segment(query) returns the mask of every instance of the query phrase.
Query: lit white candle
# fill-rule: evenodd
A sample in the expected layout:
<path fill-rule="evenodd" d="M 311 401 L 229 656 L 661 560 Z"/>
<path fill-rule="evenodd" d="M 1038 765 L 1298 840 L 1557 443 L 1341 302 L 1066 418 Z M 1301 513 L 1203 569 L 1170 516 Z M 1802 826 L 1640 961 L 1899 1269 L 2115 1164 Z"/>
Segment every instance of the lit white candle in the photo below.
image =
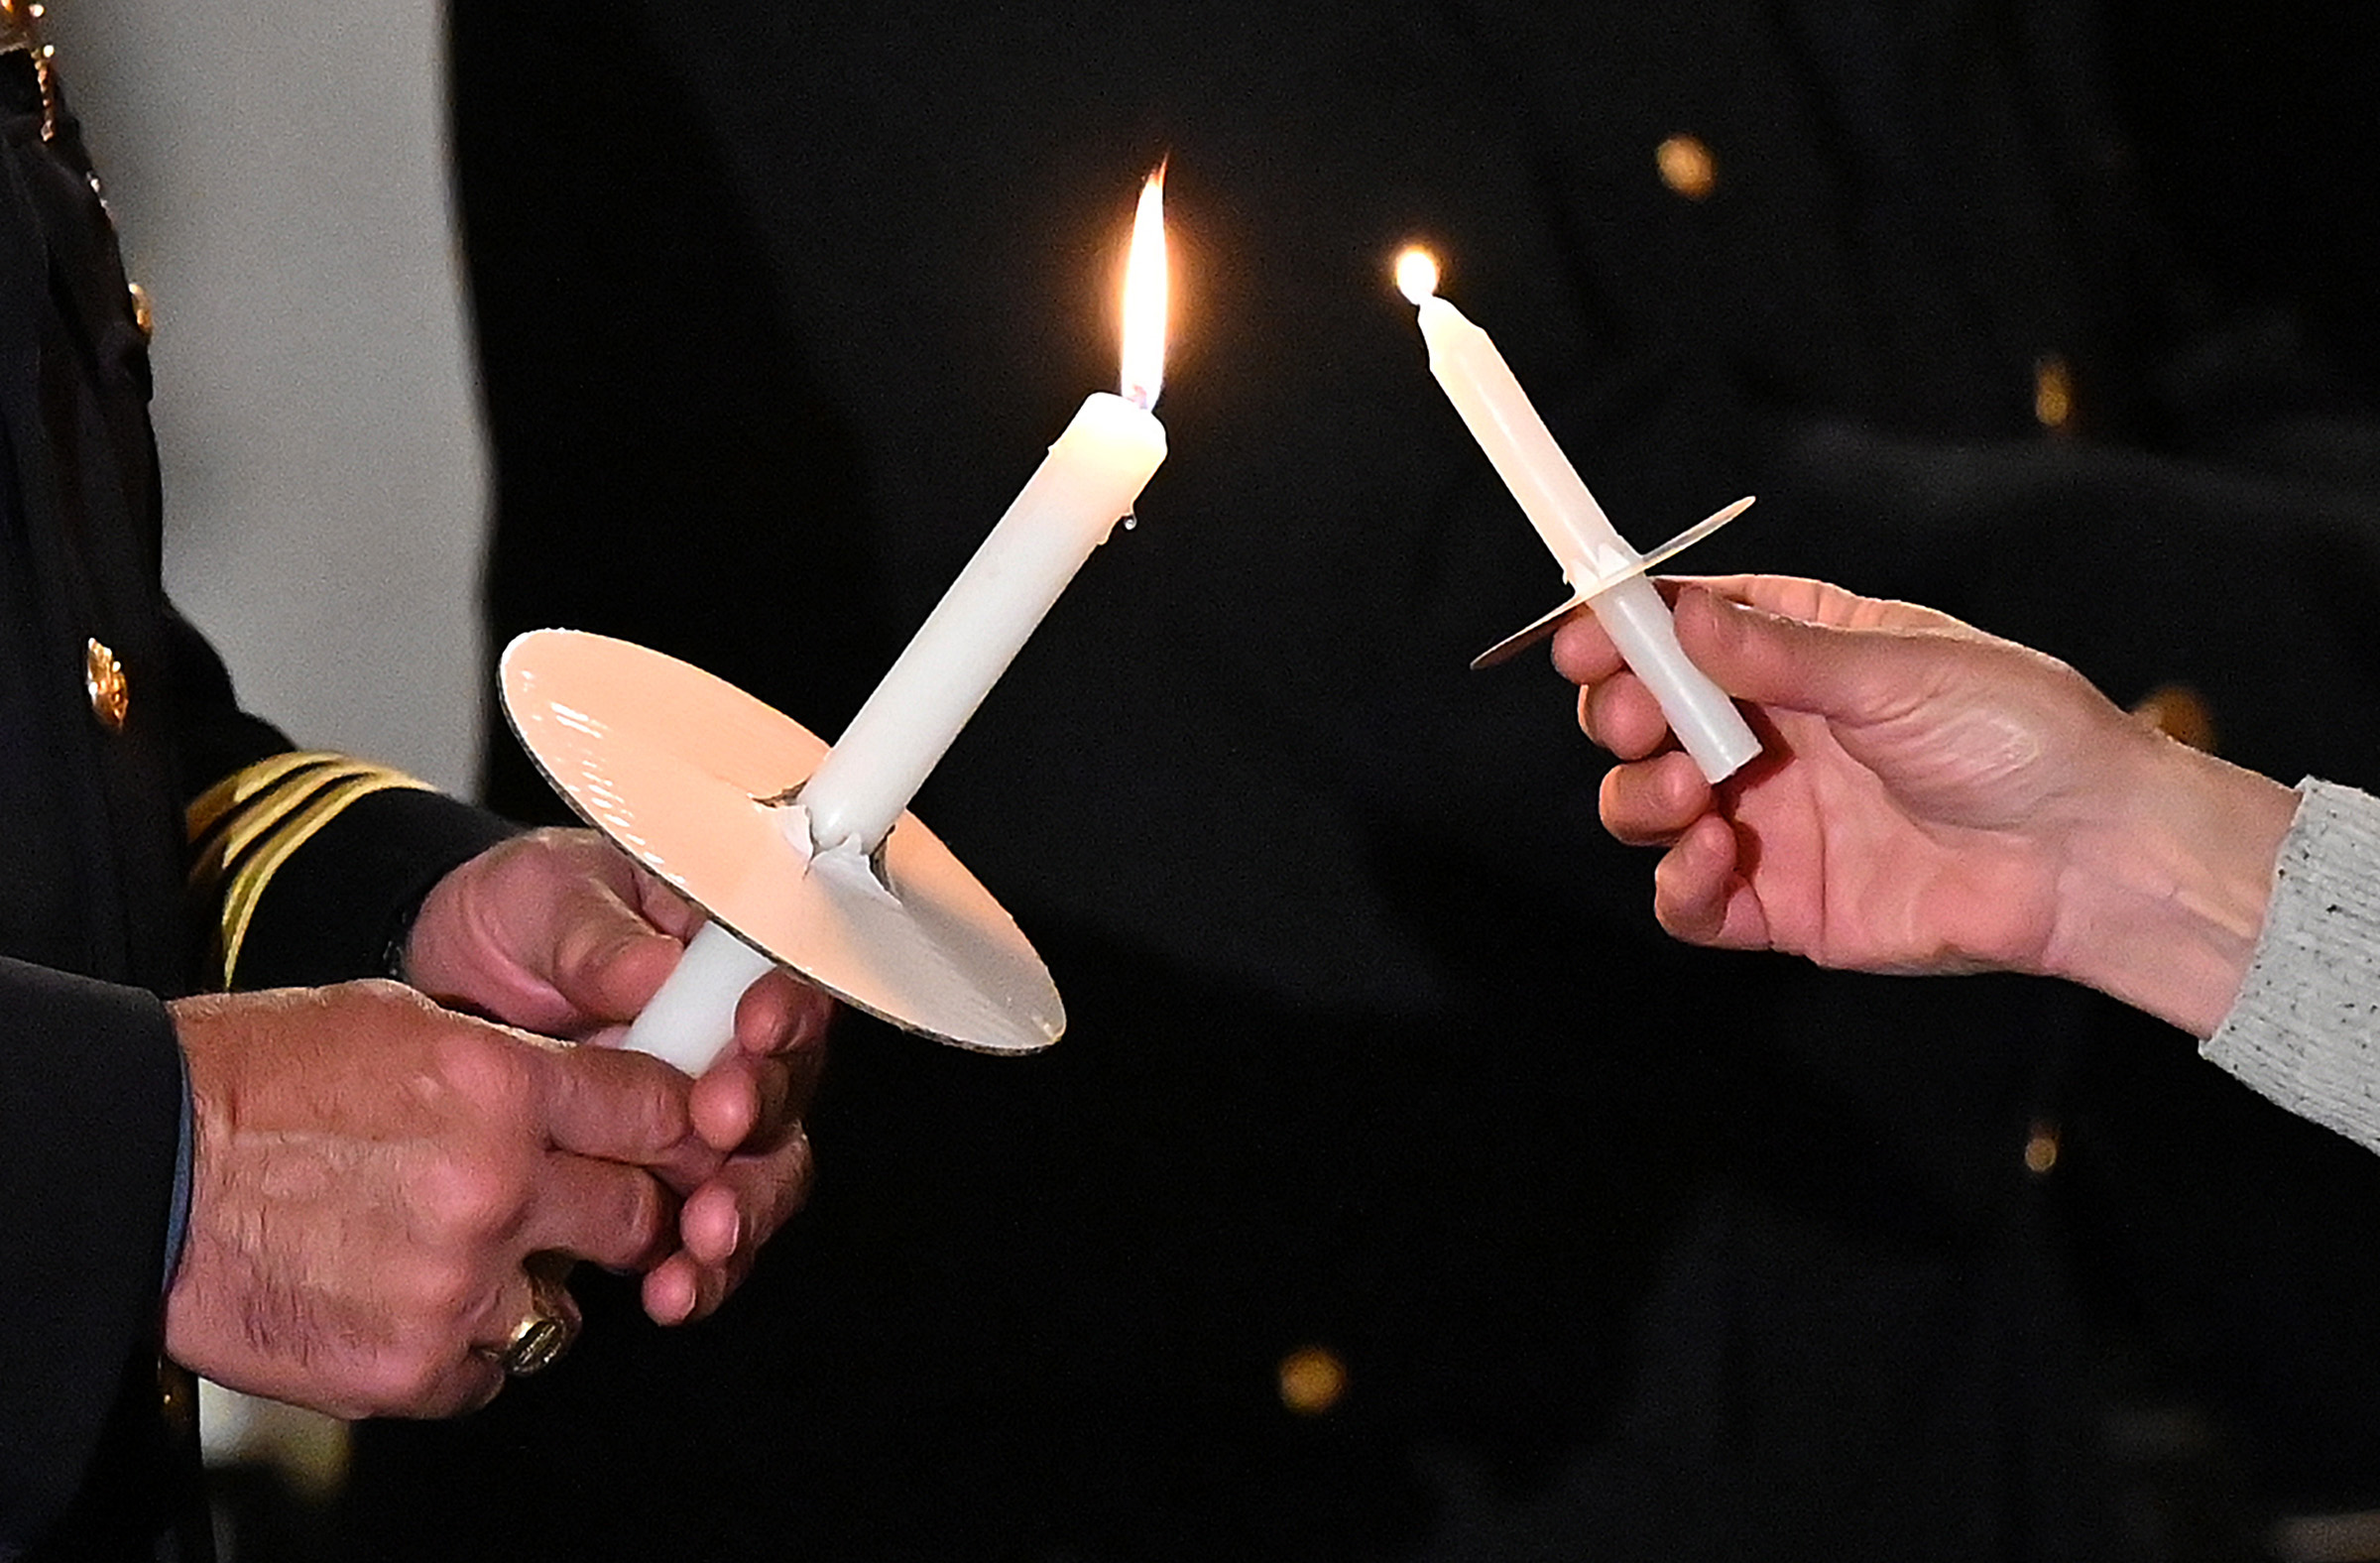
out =
<path fill-rule="evenodd" d="M 785 811 L 786 820 L 821 858 L 865 858 L 881 844 L 941 757 L 1082 564 L 1131 508 L 1167 452 L 1164 430 L 1151 412 L 1161 385 L 1169 284 L 1162 228 L 1162 169 L 1146 182 L 1140 198 L 1126 272 L 1121 394 L 1096 392 L 1085 401 L 1043 461 Z M 732 1042 L 735 1008 L 743 992 L 774 963 L 717 925 L 707 925 L 693 939 L 679 967 L 631 1028 L 624 1044 L 664 1058 L 693 1074 L 705 1067 Z"/>
<path fill-rule="evenodd" d="M 850 845 L 872 853 L 982 700 L 1091 552 L 1128 513 L 1166 453 L 1165 431 L 1150 412 L 1161 384 L 1167 278 L 1163 242 L 1160 169 L 1143 186 L 1127 270 L 1121 394 L 1095 393 L 1086 400 L 1044 460 L 799 793 L 814 844 L 822 851 Z"/>
<path fill-rule="evenodd" d="M 1584 593 L 1641 558 L 1619 535 L 1559 447 L 1489 336 L 1435 293 L 1439 268 L 1426 251 L 1408 249 L 1397 261 L 1397 286 L 1416 306 L 1432 373 L 1561 566 L 1572 590 Z M 1591 606 L 1628 663 L 1654 693 L 1675 735 L 1713 783 L 1732 774 L 1759 752 L 1759 742 L 1726 694 L 1687 659 L 1678 643 L 1670 614 L 1652 581 L 1639 576 L 1595 597 Z"/>

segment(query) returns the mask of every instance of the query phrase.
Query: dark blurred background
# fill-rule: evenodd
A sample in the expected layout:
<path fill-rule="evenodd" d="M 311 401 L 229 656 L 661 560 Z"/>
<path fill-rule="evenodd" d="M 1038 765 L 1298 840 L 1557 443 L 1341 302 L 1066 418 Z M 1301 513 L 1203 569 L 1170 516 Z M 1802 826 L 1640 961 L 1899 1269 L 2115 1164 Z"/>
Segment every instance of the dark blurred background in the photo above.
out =
<path fill-rule="evenodd" d="M 2373 22 L 2343 8 L 1889 0 L 1142 8 L 450 0 L 457 170 L 497 482 L 486 603 L 494 636 L 552 622 L 632 636 L 716 670 L 832 736 L 1114 354 L 1107 277 L 1139 174 L 1168 155 L 1183 301 L 1164 416 L 1175 449 L 1129 533 L 1095 557 L 917 803 L 1039 943 L 1069 1001 L 1071 1034 L 1045 1057 L 991 1061 L 848 1022 L 816 1118 L 820 1191 L 720 1320 L 687 1333 L 645 1326 L 626 1287 L 584 1276 L 591 1327 L 568 1366 L 460 1424 L 362 1428 L 346 1490 L 329 1505 L 248 1500 L 242 1523 L 361 1557 L 1010 1558 L 2228 1558 L 2380 1556 L 2355 1528 L 2380 1503 L 2380 1166 L 2215 1075 L 2181 1037 L 2086 995 L 2009 979 L 1894 983 L 1674 948 L 1649 923 L 1645 860 L 1603 839 L 1567 690 L 1539 664 L 1472 676 L 1464 658 L 1554 601 L 1554 571 L 1433 388 L 1384 267 L 1396 242 L 1429 237 L 1623 528 L 1647 542 L 1743 491 L 1762 503 L 1693 564 L 1811 572 L 1931 602 L 2068 657 L 2117 697 L 2246 765 L 2380 786 L 2380 424 L 2373 421 Z M 490 799 L 529 818 L 555 807 L 492 725 Z"/>

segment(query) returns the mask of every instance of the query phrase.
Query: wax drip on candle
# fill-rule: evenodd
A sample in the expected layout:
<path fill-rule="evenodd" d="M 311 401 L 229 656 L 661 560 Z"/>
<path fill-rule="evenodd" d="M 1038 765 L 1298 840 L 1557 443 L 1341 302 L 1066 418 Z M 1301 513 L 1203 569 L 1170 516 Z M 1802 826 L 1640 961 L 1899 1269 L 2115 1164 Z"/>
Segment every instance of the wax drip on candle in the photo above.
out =
<path fill-rule="evenodd" d="M 939 759 L 1089 554 L 1130 511 L 1165 452 L 1164 432 L 1149 410 L 1162 387 L 1168 297 L 1160 166 L 1140 193 L 1125 275 L 1119 393 L 1095 393 L 1087 399 L 1038 469 L 799 792 L 819 852 L 854 845 L 864 854 L 876 851 Z"/>

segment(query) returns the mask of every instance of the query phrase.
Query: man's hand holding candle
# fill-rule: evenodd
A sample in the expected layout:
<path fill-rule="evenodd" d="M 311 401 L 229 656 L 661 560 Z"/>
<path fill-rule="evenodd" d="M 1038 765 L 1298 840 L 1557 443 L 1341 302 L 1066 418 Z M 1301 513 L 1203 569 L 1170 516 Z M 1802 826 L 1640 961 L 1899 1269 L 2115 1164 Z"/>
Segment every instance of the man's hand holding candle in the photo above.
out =
<path fill-rule="evenodd" d="M 641 1270 L 676 1247 L 675 1203 L 667 1189 L 714 1177 L 722 1159 L 691 1131 L 685 1077 L 649 1057 L 546 1040 L 453 1012 L 400 984 L 378 979 L 321 987 L 201 995 L 167 1007 L 192 1092 L 190 1198 L 184 1240 L 170 1263 L 164 1309 L 166 1354 L 226 1386 L 341 1415 L 451 1415 L 492 1398 L 510 1374 L 542 1365 L 513 1354 L 532 1324 L 566 1341 L 576 1315 L 548 1266 L 575 1259 Z"/>
<path fill-rule="evenodd" d="M 1602 783 L 1604 823 L 1622 841 L 1668 848 L 1655 874 L 1655 912 L 1664 927 L 1692 943 L 1798 953 L 1828 967 L 1909 973 L 2006 970 L 2062 977 L 2091 986 L 2204 1037 L 2230 1008 L 2260 931 L 2277 854 L 2297 804 L 2290 788 L 2176 743 L 2112 704 L 2066 664 L 1918 606 L 1871 600 L 1815 581 L 1747 576 L 1675 585 L 1677 634 L 1689 657 L 1764 726 L 1765 758 L 1716 788 L 1671 741 L 1660 708 L 1592 617 L 1567 624 L 1554 640 L 1555 664 L 1581 687 L 1581 727 L 1623 761 Z"/>
<path fill-rule="evenodd" d="M 426 898 L 403 951 L 404 976 L 433 998 L 544 1035 L 613 1042 L 672 971 L 701 914 L 590 830 L 544 830 L 502 843 L 449 874 Z M 832 1000 L 774 969 L 745 992 L 736 1010 L 735 1044 L 693 1082 L 688 1099 L 693 1128 L 725 1163 L 698 1184 L 682 1189 L 675 1247 L 645 1275 L 644 1302 L 653 1318 L 667 1325 L 710 1314 L 748 1270 L 761 1244 L 800 1206 L 809 1182 L 812 1153 L 801 1123 L 819 1072 Z"/>

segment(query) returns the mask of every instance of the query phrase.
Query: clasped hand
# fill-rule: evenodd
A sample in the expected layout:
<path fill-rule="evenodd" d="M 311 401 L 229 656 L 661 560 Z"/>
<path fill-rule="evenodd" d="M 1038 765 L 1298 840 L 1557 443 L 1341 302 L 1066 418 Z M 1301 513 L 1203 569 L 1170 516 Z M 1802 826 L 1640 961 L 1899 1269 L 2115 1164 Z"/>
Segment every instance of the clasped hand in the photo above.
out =
<path fill-rule="evenodd" d="M 800 1206 L 812 1169 L 802 1119 L 817 1077 L 831 1002 L 779 972 L 754 986 L 738 1008 L 736 1047 L 694 1082 L 658 1060 L 606 1046 L 665 978 L 700 914 L 588 831 L 540 831 L 505 842 L 448 875 L 425 900 L 405 951 L 406 985 L 383 981 L 179 1001 L 170 1008 L 190 1068 L 198 1131 L 190 1230 L 167 1303 L 168 1355 L 229 1386 L 344 1415 L 447 1415 L 485 1402 L 504 1382 L 490 1354 L 534 1305 L 526 1260 L 552 1253 L 642 1273 L 645 1309 L 664 1325 L 709 1314 L 747 1273 L 761 1244 Z"/>

